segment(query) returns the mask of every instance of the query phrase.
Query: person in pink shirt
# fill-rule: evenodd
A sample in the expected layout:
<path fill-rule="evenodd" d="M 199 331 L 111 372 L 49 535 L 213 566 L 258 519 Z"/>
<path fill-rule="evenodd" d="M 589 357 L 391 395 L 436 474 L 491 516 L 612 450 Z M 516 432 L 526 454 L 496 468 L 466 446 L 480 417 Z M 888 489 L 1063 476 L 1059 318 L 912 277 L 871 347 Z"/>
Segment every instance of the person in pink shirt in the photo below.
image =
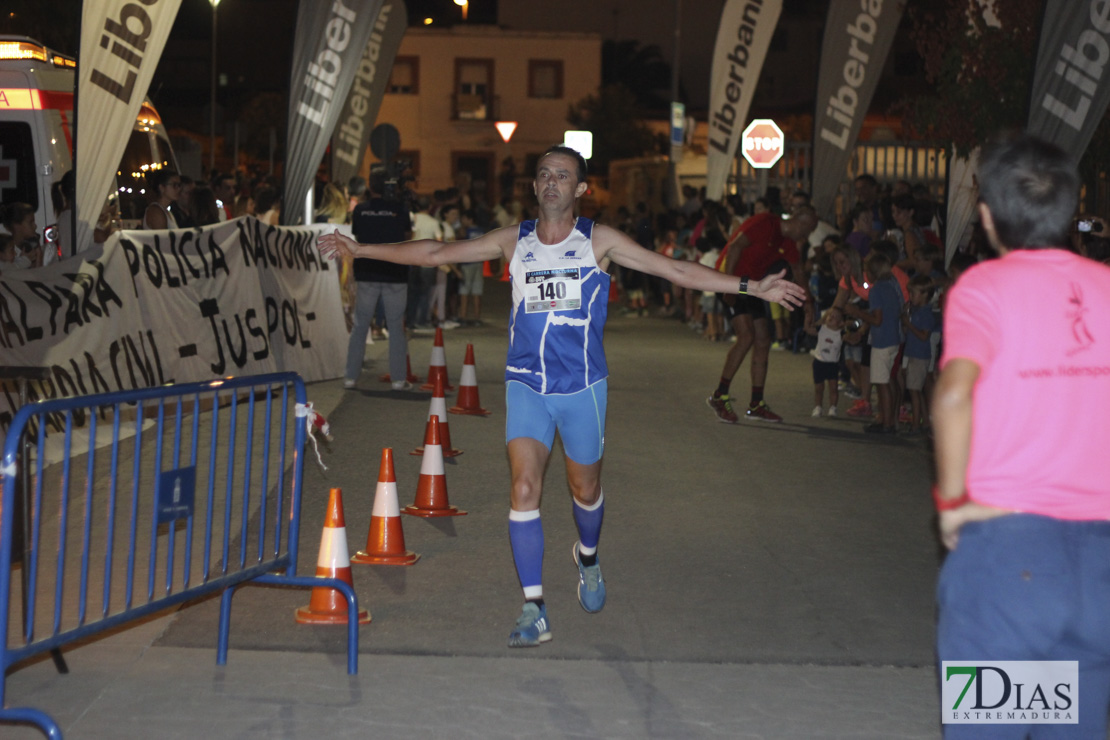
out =
<path fill-rule="evenodd" d="M 948 292 L 944 322 L 944 352 L 932 408 L 935 435 L 936 485 L 934 492 L 941 538 L 949 551 L 938 582 L 937 654 L 940 665 L 947 661 L 1074 661 L 1078 668 L 1077 685 L 1049 691 L 1045 703 L 1034 708 L 1062 714 L 1071 725 L 960 724 L 953 706 L 941 706 L 946 738 L 1021 738 L 1050 729 L 1052 737 L 1106 738 L 1110 688 L 1110 469 L 1106 462 L 1110 436 L 1110 269 L 1064 249 L 1078 197 L 1079 177 L 1070 157 L 1054 146 L 1024 134 L 1002 140 L 983 150 L 979 173 L 981 226 L 1000 257 L 969 268 Z M 969 696 L 962 710 L 984 710 L 996 702 Z M 1027 684 L 1022 709 L 1035 690 Z"/>

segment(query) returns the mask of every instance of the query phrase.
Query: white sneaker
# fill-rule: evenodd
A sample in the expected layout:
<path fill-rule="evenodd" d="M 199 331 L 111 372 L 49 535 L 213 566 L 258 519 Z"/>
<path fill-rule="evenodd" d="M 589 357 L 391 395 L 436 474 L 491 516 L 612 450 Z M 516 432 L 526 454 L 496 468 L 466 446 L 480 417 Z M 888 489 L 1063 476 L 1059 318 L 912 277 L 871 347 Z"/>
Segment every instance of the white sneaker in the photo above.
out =
<path fill-rule="evenodd" d="M 399 381 L 392 381 L 391 386 L 392 390 L 397 391 L 404 391 L 411 390 L 413 387 L 412 383 L 411 383 L 406 380 L 401 380 Z"/>
<path fill-rule="evenodd" d="M 444 330 L 450 330 L 458 328 L 461 325 L 457 322 L 452 320 L 446 320 L 439 326 Z"/>
<path fill-rule="evenodd" d="M 356 380 L 344 379 L 343 384 L 344 389 L 353 389 L 356 385 Z"/>
<path fill-rule="evenodd" d="M 837 417 L 838 415 L 837 406 L 830 406 L 827 412 L 827 417 Z"/>
<path fill-rule="evenodd" d="M 814 407 L 813 411 L 811 413 L 811 417 L 818 417 L 822 416 L 822 409 L 819 405 Z"/>

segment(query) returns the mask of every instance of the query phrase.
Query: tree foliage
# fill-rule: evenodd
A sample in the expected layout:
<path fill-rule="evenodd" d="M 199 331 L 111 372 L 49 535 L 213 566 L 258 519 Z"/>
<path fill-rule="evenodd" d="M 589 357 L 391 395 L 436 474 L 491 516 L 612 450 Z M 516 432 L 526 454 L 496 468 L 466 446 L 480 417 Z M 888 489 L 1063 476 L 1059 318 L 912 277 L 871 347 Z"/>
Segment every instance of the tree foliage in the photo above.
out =
<path fill-rule="evenodd" d="M 935 88 L 935 96 L 917 95 L 898 102 L 896 109 L 916 133 L 942 144 L 954 146 L 958 154 L 965 155 L 999 130 L 1025 127 L 1043 1 L 1036 0 L 911 0 L 907 8 L 912 26 L 912 38 L 923 61 L 927 80 Z M 998 19 L 997 27 L 985 19 L 991 15 Z M 983 12 L 983 5 L 989 6 L 988 12 Z"/>
<path fill-rule="evenodd" d="M 607 173 L 610 160 L 638 157 L 653 153 L 656 148 L 656 141 L 650 130 L 640 122 L 635 95 L 621 84 L 603 85 L 596 95 L 591 95 L 571 105 L 566 118 L 573 128 L 592 131 L 594 156 L 591 161 L 591 169 L 603 174 Z"/>
<path fill-rule="evenodd" d="M 602 45 L 602 85 L 620 84 L 632 92 L 639 108 L 654 110 L 669 110 L 669 103 L 671 79 L 671 67 L 664 57 L 661 48 L 656 44 L 642 45 L 636 40 L 605 40 Z"/>
<path fill-rule="evenodd" d="M 29 36 L 55 50 L 64 54 L 76 55 L 79 29 L 82 10 L 82 0 L 10 0 L 0 7 L 0 34 Z"/>

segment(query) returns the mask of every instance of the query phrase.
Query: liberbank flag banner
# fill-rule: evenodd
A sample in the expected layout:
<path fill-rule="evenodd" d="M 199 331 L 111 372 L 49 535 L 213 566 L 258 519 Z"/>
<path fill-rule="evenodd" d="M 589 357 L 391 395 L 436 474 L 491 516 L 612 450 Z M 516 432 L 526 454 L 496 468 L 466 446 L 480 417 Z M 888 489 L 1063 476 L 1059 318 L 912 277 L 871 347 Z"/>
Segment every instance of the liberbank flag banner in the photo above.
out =
<path fill-rule="evenodd" d="M 116 172 L 182 0 L 84 0 L 82 16 L 80 57 L 78 61 L 76 203 L 77 227 L 74 247 L 79 251 L 92 245 L 92 233 L 114 180 Z"/>
<path fill-rule="evenodd" d="M 135 389 L 174 383 L 291 370 L 311 381 L 341 376 L 348 337 L 340 303 L 336 265 L 320 257 L 314 243 L 319 229 L 270 227 L 249 216 L 216 225 L 193 230 L 120 232 L 81 255 L 36 269 L 4 272 L 0 280 L 0 345 L 6 365 L 48 367 L 51 379 L 30 384 L 29 399 Z M 0 398 L 0 430 L 7 430 L 17 399 L 15 390 L 5 383 Z"/>
<path fill-rule="evenodd" d="M 711 72 L 708 155 L 707 160 L 707 198 L 720 201 L 736 153 L 739 147 L 754 92 L 782 7 L 782 0 L 727 0 L 722 13 L 713 58 Z"/>
<path fill-rule="evenodd" d="M 843 179 L 860 131 L 904 11 L 904 0 L 831 0 L 828 13 L 822 47 L 814 125 L 812 203 L 820 216 L 825 219 L 831 215 L 838 186 Z"/>
<path fill-rule="evenodd" d="M 359 66 L 359 61 L 374 27 L 383 0 L 300 0 L 291 77 L 285 165 L 285 195 L 282 208 L 283 224 L 299 224 L 305 221 L 304 201 L 336 125 Z"/>
<path fill-rule="evenodd" d="M 1059 146 L 1076 162 L 1081 159 L 1110 101 L 1110 5 L 1104 0 L 1046 0 L 1030 104 L 1028 131 Z"/>
<path fill-rule="evenodd" d="M 384 0 L 363 53 L 347 100 L 332 138 L 332 181 L 344 185 L 361 170 L 362 161 L 368 145 L 370 133 L 376 120 L 390 75 L 392 66 L 408 24 L 406 7 L 402 0 Z"/>

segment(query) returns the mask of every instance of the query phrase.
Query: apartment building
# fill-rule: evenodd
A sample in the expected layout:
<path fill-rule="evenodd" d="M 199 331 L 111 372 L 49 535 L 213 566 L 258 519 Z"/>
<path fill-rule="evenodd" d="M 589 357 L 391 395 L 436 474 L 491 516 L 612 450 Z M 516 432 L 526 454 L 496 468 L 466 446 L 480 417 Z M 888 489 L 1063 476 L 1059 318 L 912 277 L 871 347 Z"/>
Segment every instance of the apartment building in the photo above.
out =
<path fill-rule="evenodd" d="M 416 189 L 423 193 L 454 186 L 469 176 L 472 186 L 492 204 L 500 197 L 499 176 L 505 159 L 511 157 L 523 183 L 538 157 L 549 145 L 562 141 L 569 105 L 599 90 L 601 74 L 601 36 L 591 33 L 512 31 L 493 26 L 459 26 L 452 28 L 410 28 L 403 38 L 376 123 L 390 123 L 400 131 L 400 157 L 411 161 L 417 178 Z M 499 121 L 512 121 L 518 124 L 509 142 L 504 142 L 494 125 Z"/>

